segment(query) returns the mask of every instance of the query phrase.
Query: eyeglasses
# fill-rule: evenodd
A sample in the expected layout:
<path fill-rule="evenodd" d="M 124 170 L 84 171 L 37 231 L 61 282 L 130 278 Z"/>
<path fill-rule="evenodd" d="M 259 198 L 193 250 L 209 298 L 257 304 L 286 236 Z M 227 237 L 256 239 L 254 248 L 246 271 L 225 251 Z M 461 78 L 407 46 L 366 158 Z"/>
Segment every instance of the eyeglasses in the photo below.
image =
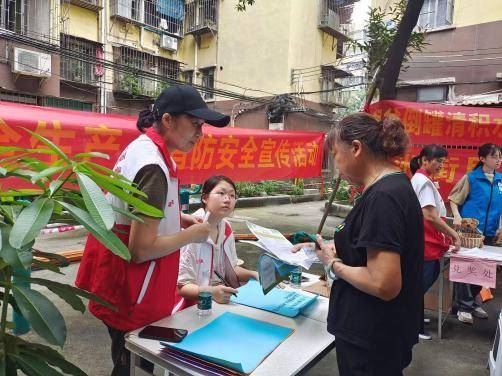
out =
<path fill-rule="evenodd" d="M 226 196 L 227 197 L 231 200 L 235 200 L 238 198 L 235 193 L 217 192 L 213 192 L 209 194 L 220 196 L 218 197 L 223 200 Z"/>

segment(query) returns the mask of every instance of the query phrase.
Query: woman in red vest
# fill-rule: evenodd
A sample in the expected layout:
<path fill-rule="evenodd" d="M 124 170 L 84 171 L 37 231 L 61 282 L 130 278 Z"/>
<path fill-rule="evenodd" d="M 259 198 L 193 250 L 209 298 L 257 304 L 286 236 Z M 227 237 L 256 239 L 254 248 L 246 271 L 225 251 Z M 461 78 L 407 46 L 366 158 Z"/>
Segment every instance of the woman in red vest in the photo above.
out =
<path fill-rule="evenodd" d="M 142 134 L 125 148 L 113 169 L 135 183 L 149 197 L 144 201 L 164 212 L 163 219 L 141 216 L 143 223 L 116 213 L 115 224 L 116 233 L 129 248 L 132 262 L 128 262 L 115 255 L 89 234 L 76 280 L 77 286 L 89 291 L 109 302 L 119 310 L 114 311 L 92 300 L 89 304 L 89 311 L 107 326 L 112 342 L 113 375 L 129 375 L 129 353 L 124 346 L 124 334 L 168 316 L 175 312 L 180 301 L 176 293 L 179 261 L 179 250 L 182 246 L 207 240 L 210 233 L 209 223 L 201 223 L 193 217 L 180 212 L 177 171 L 176 164 L 169 154 L 177 150 L 189 152 L 202 137 L 202 124 L 207 123 L 221 128 L 228 124 L 229 117 L 208 109 L 206 104 L 196 89 L 190 86 L 171 86 L 163 91 L 156 100 L 152 110 L 141 111 L 137 126 Z M 123 209 L 129 209 L 127 204 L 109 193 L 106 198 L 111 204 Z M 153 372 L 153 364 L 143 360 L 141 366 L 149 372 Z"/>
<path fill-rule="evenodd" d="M 432 178 L 440 172 L 447 157 L 448 153 L 444 146 L 431 144 L 424 147 L 418 156 L 414 157 L 410 162 L 410 168 L 413 175 L 411 183 L 421 205 L 424 219 L 424 234 L 425 238 L 424 257 L 423 290 L 424 295 L 429 290 L 439 276 L 440 268 L 439 260 L 449 248 L 450 244 L 454 244 L 457 250 L 460 246 L 460 238 L 453 228 L 448 226 L 444 220 L 446 216 L 446 208 L 443 200 Z M 422 339 L 431 339 L 431 336 L 425 333 L 423 318 L 421 321 L 421 330 L 419 336 Z"/>

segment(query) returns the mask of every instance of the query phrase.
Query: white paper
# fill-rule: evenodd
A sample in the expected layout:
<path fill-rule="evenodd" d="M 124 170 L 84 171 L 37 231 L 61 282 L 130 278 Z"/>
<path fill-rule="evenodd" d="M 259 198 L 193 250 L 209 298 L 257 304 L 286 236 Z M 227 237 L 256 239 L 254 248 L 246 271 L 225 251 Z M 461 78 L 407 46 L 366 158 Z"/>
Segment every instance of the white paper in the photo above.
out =
<path fill-rule="evenodd" d="M 466 248 L 461 248 L 456 254 L 451 252 L 450 256 L 455 255 L 467 257 L 478 258 L 495 261 L 502 264 L 502 247 L 494 247 L 486 246 L 481 249 L 477 248 L 468 249 Z"/>
<path fill-rule="evenodd" d="M 291 251 L 293 247 L 292 243 L 283 236 L 278 230 L 262 227 L 247 221 L 246 223 L 251 232 L 257 237 L 258 241 L 254 243 L 250 241 L 245 241 L 248 243 L 254 244 L 263 249 L 271 253 L 283 261 L 295 265 L 301 266 L 308 270 L 314 262 L 318 261 L 316 254 L 310 250 L 302 249 L 296 253 L 292 253 Z"/>

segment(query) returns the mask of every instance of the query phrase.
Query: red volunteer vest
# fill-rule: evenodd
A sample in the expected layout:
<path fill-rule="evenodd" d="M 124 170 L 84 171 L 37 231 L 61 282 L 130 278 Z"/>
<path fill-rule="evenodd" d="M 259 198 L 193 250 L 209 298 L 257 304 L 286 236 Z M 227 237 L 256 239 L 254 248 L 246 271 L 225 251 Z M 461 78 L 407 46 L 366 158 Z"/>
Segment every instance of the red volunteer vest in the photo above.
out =
<path fill-rule="evenodd" d="M 155 260 L 138 264 L 126 261 L 114 254 L 89 233 L 75 283 L 79 287 L 92 293 L 112 304 L 118 311 L 114 311 L 94 301 L 89 301 L 89 309 L 91 313 L 109 326 L 120 330 L 127 331 L 133 330 L 159 320 L 170 315 L 180 299 L 176 292 L 179 261 L 179 251 Z M 148 129 L 146 135 L 156 144 L 163 156 L 171 177 L 176 177 L 176 171 L 166 150 L 162 139 L 154 130 Z M 128 246 L 130 230 L 130 225 L 115 224 L 114 233 Z M 180 216 L 178 211 L 178 221 Z"/>
<path fill-rule="evenodd" d="M 424 253 L 424 260 L 427 261 L 439 260 L 448 249 L 452 242 L 450 238 L 434 228 L 430 222 L 424 219 L 424 238 L 425 242 Z M 416 171 L 428 177 L 429 177 L 426 171 L 422 169 Z"/>

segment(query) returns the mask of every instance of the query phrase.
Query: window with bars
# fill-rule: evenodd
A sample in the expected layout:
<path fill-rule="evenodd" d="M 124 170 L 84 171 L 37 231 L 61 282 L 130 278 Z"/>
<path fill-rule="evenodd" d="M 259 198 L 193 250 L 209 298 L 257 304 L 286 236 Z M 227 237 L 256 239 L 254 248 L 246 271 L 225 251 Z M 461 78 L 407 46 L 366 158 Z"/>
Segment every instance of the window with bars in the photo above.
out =
<path fill-rule="evenodd" d="M 422 8 L 420 14 L 417 26 L 427 29 L 432 29 L 444 26 L 452 25 L 453 21 L 454 4 L 454 0 L 425 0 Z"/>
<path fill-rule="evenodd" d="M 203 69 L 200 70 L 202 76 L 201 79 L 201 83 L 202 87 L 210 89 L 212 90 L 206 91 L 202 93 L 203 99 L 207 101 L 211 101 L 215 99 L 212 89 L 214 89 L 214 83 L 215 69 L 216 68 L 212 67 L 211 68 L 207 68 Z"/>
<path fill-rule="evenodd" d="M 62 79 L 69 81 L 91 85 L 95 85 L 99 82 L 100 76 L 99 66 L 91 63 L 82 61 L 68 57 L 63 54 L 61 58 L 60 66 Z M 61 34 L 60 43 L 62 49 L 78 53 L 91 58 L 95 58 L 97 54 L 97 50 L 102 48 L 100 45 L 89 41 L 65 34 Z"/>
<path fill-rule="evenodd" d="M 127 66 L 141 72 L 132 71 L 130 72 L 122 72 L 116 71 L 114 75 L 114 91 L 137 95 L 153 97 L 158 95 L 164 86 L 157 77 L 148 77 L 149 74 L 154 75 L 158 75 L 164 78 L 178 79 L 180 72 L 180 62 L 173 60 L 148 54 L 147 53 L 123 46 L 114 48 L 114 59 L 118 64 Z"/>
<path fill-rule="evenodd" d="M 10 102 L 20 103 L 48 107 L 52 107 L 92 112 L 93 110 L 93 102 L 85 102 L 68 98 L 57 97 L 41 96 L 20 92 L 0 89 L 0 100 Z"/>
<path fill-rule="evenodd" d="M 111 17 L 117 17 L 153 27 L 175 36 L 179 37 L 183 37 L 183 23 L 185 15 L 185 6 L 183 0 L 110 0 Z"/>
<path fill-rule="evenodd" d="M 20 34 L 27 34 L 28 21 L 27 17 L 28 13 L 28 2 L 25 0 L 0 0 L 0 27 Z"/>
<path fill-rule="evenodd" d="M 217 31 L 218 14 L 217 10 L 218 4 L 218 0 L 187 0 L 186 5 L 186 32 L 188 33 L 201 34 Z"/>
<path fill-rule="evenodd" d="M 186 71 L 182 72 L 182 79 L 186 84 L 191 85 L 193 84 L 193 75 L 194 71 L 192 70 L 188 70 L 190 71 Z"/>
<path fill-rule="evenodd" d="M 334 71 L 328 67 L 321 67 L 321 90 L 320 97 L 321 103 L 325 104 L 329 104 L 333 102 L 334 95 L 335 91 L 334 90 L 336 86 L 336 79 Z"/>

